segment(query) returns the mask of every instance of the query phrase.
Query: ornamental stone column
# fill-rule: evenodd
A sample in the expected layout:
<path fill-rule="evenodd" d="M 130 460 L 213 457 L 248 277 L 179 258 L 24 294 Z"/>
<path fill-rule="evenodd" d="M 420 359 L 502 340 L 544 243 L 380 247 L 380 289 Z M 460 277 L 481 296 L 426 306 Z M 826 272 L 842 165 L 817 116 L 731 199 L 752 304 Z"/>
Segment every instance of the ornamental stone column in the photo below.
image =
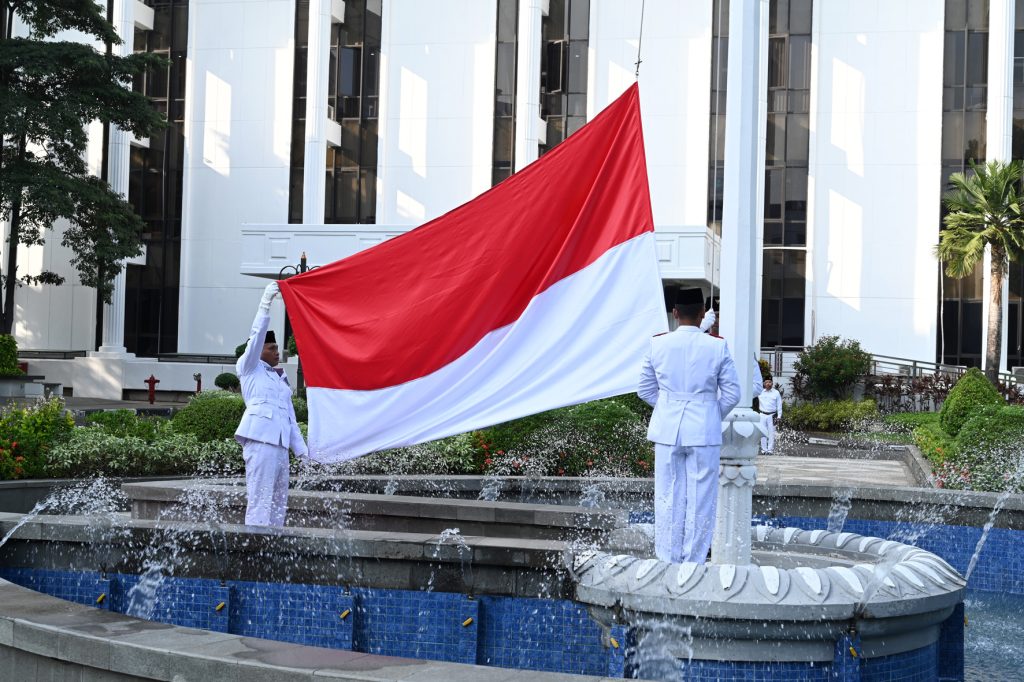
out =
<path fill-rule="evenodd" d="M 304 172 L 303 177 L 303 224 L 319 225 L 324 223 L 326 188 L 327 119 L 331 24 L 332 20 L 332 0 L 311 0 L 309 10 L 306 90 Z"/>
<path fill-rule="evenodd" d="M 126 274 L 123 267 L 114 279 L 110 303 L 105 305 L 103 315 L 102 343 L 97 352 L 104 354 L 117 355 L 125 355 L 124 335 Z M 108 162 L 108 182 L 112 190 L 126 198 L 128 194 L 132 134 L 111 123 L 109 133 Z M 136 0 L 115 0 L 113 20 L 115 29 L 123 43 L 113 46 L 113 53 L 118 56 L 128 56 L 133 52 L 134 32 L 134 5 Z"/>
<path fill-rule="evenodd" d="M 763 157 L 767 99 L 767 76 L 766 69 L 768 0 L 732 0 L 729 13 L 728 81 L 725 150 L 720 303 L 722 333 L 729 345 L 739 375 L 741 394 L 739 406 L 723 421 L 723 441 L 716 522 L 712 545 L 712 562 L 719 564 L 749 564 L 752 491 L 756 476 L 755 460 L 761 435 L 758 416 L 751 408 L 758 346 L 760 306 L 757 283 L 760 269 L 763 185 Z"/>

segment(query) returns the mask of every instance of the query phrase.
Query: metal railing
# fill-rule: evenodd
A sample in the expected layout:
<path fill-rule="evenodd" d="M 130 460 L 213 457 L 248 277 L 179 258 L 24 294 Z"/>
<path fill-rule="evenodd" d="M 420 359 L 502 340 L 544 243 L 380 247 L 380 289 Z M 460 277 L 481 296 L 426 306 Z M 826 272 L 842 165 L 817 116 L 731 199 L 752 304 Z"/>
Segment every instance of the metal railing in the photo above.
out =
<path fill-rule="evenodd" d="M 915 378 L 930 376 L 941 376 L 956 380 L 968 370 L 968 366 L 932 362 L 871 353 L 872 361 L 871 374 L 878 376 L 893 375 Z M 774 376 L 787 377 L 795 374 L 793 364 L 804 348 L 793 346 L 763 347 L 760 352 L 760 358 L 768 360 Z M 999 372 L 999 380 L 1009 385 L 1024 385 L 1024 375 L 1017 373 Z"/>

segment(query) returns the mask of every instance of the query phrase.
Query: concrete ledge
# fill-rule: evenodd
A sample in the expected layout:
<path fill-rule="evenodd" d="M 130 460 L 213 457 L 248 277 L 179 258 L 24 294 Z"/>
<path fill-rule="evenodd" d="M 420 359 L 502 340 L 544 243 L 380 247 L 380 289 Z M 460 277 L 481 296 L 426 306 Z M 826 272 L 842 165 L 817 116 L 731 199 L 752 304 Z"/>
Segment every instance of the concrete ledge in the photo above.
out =
<path fill-rule="evenodd" d="M 161 624 L 67 602 L 0 580 L 0 680 L 84 679 L 109 681 L 148 680 L 196 682 L 218 679 L 227 682 L 310 682 L 322 680 L 437 682 L 468 682 L 475 680 L 554 682 L 600 682 L 609 678 L 528 671 L 390 657 L 305 646 Z"/>

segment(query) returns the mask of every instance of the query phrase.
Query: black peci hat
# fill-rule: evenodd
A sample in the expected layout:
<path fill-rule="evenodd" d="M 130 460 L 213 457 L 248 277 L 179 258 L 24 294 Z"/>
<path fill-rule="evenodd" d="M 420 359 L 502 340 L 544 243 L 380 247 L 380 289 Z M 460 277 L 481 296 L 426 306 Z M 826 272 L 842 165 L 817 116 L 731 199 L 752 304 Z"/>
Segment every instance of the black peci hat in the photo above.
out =
<path fill-rule="evenodd" d="M 675 300 L 675 305 L 703 305 L 705 297 L 701 288 L 683 288 L 678 291 Z"/>
<path fill-rule="evenodd" d="M 269 344 L 277 344 L 275 333 L 273 330 L 268 330 L 265 337 L 264 345 Z"/>

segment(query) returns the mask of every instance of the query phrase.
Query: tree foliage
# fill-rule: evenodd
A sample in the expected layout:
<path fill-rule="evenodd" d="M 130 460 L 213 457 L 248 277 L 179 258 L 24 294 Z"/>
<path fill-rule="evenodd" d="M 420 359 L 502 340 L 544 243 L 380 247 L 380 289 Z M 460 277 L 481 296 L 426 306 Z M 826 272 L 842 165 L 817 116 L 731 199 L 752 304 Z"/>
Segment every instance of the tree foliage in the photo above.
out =
<path fill-rule="evenodd" d="M 1001 361 L 1002 291 L 1009 263 L 1019 258 L 1024 249 L 1024 221 L 1021 214 L 1020 180 L 1024 172 L 1019 162 L 991 161 L 983 165 L 971 163 L 971 173 L 953 173 L 949 180 L 953 187 L 943 198 L 947 213 L 935 253 L 945 267 L 946 275 L 957 279 L 972 276 L 977 265 L 983 261 L 987 246 L 991 254 L 987 334 L 986 375 L 993 384 L 997 383 Z"/>
<path fill-rule="evenodd" d="M 796 372 L 794 379 L 794 387 L 799 387 L 804 398 L 837 400 L 847 397 L 855 383 L 867 374 L 871 366 L 871 355 L 862 349 L 858 341 L 852 340 L 842 340 L 837 336 L 824 336 L 815 344 L 807 347 L 800 354 L 794 365 Z"/>
<path fill-rule="evenodd" d="M 123 56 L 108 54 L 87 43 L 59 39 L 62 31 L 75 31 L 99 43 L 121 44 L 118 36 L 95 0 L 2 0 L 0 6 L 3 16 L 0 34 L 0 130 L 4 138 L 0 151 L 0 217 L 10 221 L 2 330 L 9 333 L 13 323 L 13 296 L 18 283 L 60 284 L 64 279 L 54 272 L 20 273 L 17 264 L 17 245 L 42 245 L 45 231 L 61 218 L 70 222 L 60 241 L 75 254 L 71 261 L 84 285 L 96 288 L 101 299 L 109 303 L 113 278 L 121 271 L 123 259 L 140 255 L 143 224 L 127 201 L 89 171 L 85 153 L 89 140 L 88 125 L 95 121 L 115 125 L 140 137 L 148 136 L 166 123 L 143 94 L 131 91 L 133 78 L 166 62 L 159 56 L 143 53 Z M 9 19 L 15 16 L 28 31 L 27 36 L 14 36 Z"/>
<path fill-rule="evenodd" d="M 988 406 L 1004 406 L 1004 400 L 983 374 L 976 368 L 970 368 L 960 379 L 950 392 L 943 404 L 939 419 L 943 430 L 950 436 L 957 436 L 964 424 L 976 414 L 981 407 Z"/>

